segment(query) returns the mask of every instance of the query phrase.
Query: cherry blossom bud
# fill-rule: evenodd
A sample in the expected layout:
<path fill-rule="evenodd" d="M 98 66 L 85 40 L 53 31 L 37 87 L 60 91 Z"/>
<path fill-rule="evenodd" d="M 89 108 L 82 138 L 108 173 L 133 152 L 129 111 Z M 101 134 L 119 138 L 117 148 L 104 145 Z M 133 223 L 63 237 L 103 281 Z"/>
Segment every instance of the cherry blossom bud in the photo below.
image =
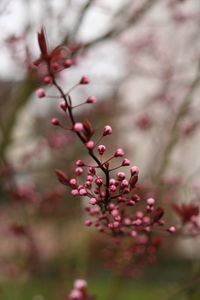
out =
<path fill-rule="evenodd" d="M 66 68 L 70 68 L 72 64 L 73 63 L 71 59 L 66 59 L 63 64 L 64 67 Z"/>
<path fill-rule="evenodd" d="M 120 181 L 124 179 L 125 177 L 125 173 L 123 172 L 118 172 L 117 177 L 119 181 L 120 179 Z"/>
<path fill-rule="evenodd" d="M 112 211 L 115 207 L 115 204 L 111 203 L 110 205 L 109 203 L 109 207 Z"/>
<path fill-rule="evenodd" d="M 90 82 L 90 80 L 88 76 L 83 76 L 80 81 L 80 84 L 89 84 Z"/>
<path fill-rule="evenodd" d="M 82 174 L 83 173 L 83 169 L 81 167 L 77 167 L 75 170 L 76 175 L 78 176 Z"/>
<path fill-rule="evenodd" d="M 89 201 L 89 203 L 93 205 L 97 204 L 97 199 L 95 198 L 91 198 Z"/>
<path fill-rule="evenodd" d="M 54 125 L 56 126 L 60 125 L 59 120 L 56 118 L 52 118 L 51 122 L 53 126 Z"/>
<path fill-rule="evenodd" d="M 83 196 L 87 195 L 87 191 L 83 188 L 79 190 L 79 194 L 82 196 Z"/>
<path fill-rule="evenodd" d="M 119 211 L 116 209 L 115 209 L 111 211 L 112 216 L 114 216 L 114 217 L 118 215 L 119 215 Z"/>
<path fill-rule="evenodd" d="M 175 233 L 176 232 L 176 228 L 173 226 L 171 226 L 166 230 L 171 233 Z"/>
<path fill-rule="evenodd" d="M 111 178 L 109 182 L 110 185 L 115 185 L 116 184 L 116 180 L 112 178 Z"/>
<path fill-rule="evenodd" d="M 83 130 L 84 128 L 82 123 L 78 122 L 74 124 L 73 129 L 74 131 L 79 132 Z"/>
<path fill-rule="evenodd" d="M 52 78 L 50 76 L 46 76 L 43 78 L 43 82 L 47 84 L 50 84 L 52 82 Z"/>
<path fill-rule="evenodd" d="M 79 193 L 77 189 L 73 189 L 71 192 L 72 195 L 75 196 L 79 195 Z"/>
<path fill-rule="evenodd" d="M 142 220 L 140 219 L 138 219 L 134 221 L 134 224 L 138 226 L 140 226 L 142 224 Z"/>
<path fill-rule="evenodd" d="M 115 185 L 111 185 L 109 188 L 109 189 L 111 192 L 115 192 L 117 188 L 116 187 Z"/>
<path fill-rule="evenodd" d="M 113 226 L 114 228 L 118 228 L 119 226 L 119 222 L 115 221 L 113 224 Z"/>
<path fill-rule="evenodd" d="M 122 166 L 129 166 L 130 164 L 130 160 L 129 160 L 126 158 L 125 158 L 122 163 Z"/>
<path fill-rule="evenodd" d="M 106 125 L 103 130 L 103 136 L 104 136 L 112 134 L 112 127 L 110 125 Z"/>
<path fill-rule="evenodd" d="M 124 221 L 125 226 L 126 225 L 130 225 L 131 223 L 131 219 L 129 218 L 125 218 Z"/>
<path fill-rule="evenodd" d="M 81 160 L 77 160 L 76 162 L 76 166 L 79 166 L 80 167 L 85 165 L 83 161 Z"/>
<path fill-rule="evenodd" d="M 131 236 L 134 237 L 136 237 L 137 236 L 137 232 L 133 230 L 131 232 Z"/>
<path fill-rule="evenodd" d="M 76 185 L 77 184 L 77 180 L 75 178 L 71 178 L 73 179 L 70 179 L 69 183 L 72 185 Z"/>
<path fill-rule="evenodd" d="M 128 181 L 124 179 L 123 181 L 122 179 L 121 186 L 123 187 L 127 187 L 129 185 Z"/>
<path fill-rule="evenodd" d="M 147 198 L 147 203 L 149 206 L 153 206 L 155 202 L 155 199 L 151 198 L 149 198 L 148 200 Z"/>
<path fill-rule="evenodd" d="M 59 106 L 60 106 L 61 109 L 65 112 L 66 112 L 67 108 L 66 102 L 64 101 L 62 101 Z"/>
<path fill-rule="evenodd" d="M 117 157 L 121 157 L 125 154 L 124 153 L 123 149 L 119 148 L 117 149 L 116 150 L 114 156 Z"/>
<path fill-rule="evenodd" d="M 138 175 L 139 173 L 139 168 L 136 166 L 134 166 L 130 169 L 131 175 Z"/>
<path fill-rule="evenodd" d="M 92 224 L 93 223 L 89 220 L 86 220 L 85 223 L 86 226 L 91 226 Z"/>
<path fill-rule="evenodd" d="M 96 102 L 96 98 L 93 96 L 91 96 L 87 98 L 86 103 L 91 104 L 95 103 Z"/>
<path fill-rule="evenodd" d="M 80 291 L 76 289 L 75 289 L 71 291 L 68 297 L 69 297 L 70 300 L 81 300 L 82 296 L 82 295 L 81 291 Z"/>
<path fill-rule="evenodd" d="M 106 150 L 106 149 L 105 145 L 99 145 L 98 147 L 98 151 L 100 155 L 103 155 Z"/>
<path fill-rule="evenodd" d="M 87 287 L 87 283 L 86 280 L 80 279 L 76 279 L 78 280 L 75 280 L 74 284 L 74 288 L 79 290 L 83 290 L 82 289 Z"/>
<path fill-rule="evenodd" d="M 86 147 L 89 149 L 93 149 L 94 147 L 94 142 L 91 140 L 86 143 Z"/>
<path fill-rule="evenodd" d="M 44 89 L 41 88 L 36 91 L 36 95 L 38 98 L 42 98 L 45 97 L 45 93 Z"/>

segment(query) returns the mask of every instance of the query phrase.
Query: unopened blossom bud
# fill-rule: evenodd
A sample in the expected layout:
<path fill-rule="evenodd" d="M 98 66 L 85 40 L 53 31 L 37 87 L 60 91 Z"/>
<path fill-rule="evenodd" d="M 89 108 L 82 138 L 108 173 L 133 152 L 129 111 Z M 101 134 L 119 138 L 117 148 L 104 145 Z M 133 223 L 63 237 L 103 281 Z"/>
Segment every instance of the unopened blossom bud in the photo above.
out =
<path fill-rule="evenodd" d="M 70 179 L 69 183 L 72 185 L 76 185 L 77 183 L 76 179 L 75 178 L 71 178 L 73 179 Z"/>
<path fill-rule="evenodd" d="M 52 78 L 50 76 L 46 76 L 43 78 L 43 82 L 46 84 L 48 84 L 52 83 Z"/>
<path fill-rule="evenodd" d="M 110 185 L 109 189 L 111 192 L 115 192 L 117 188 L 115 185 Z"/>
<path fill-rule="evenodd" d="M 66 102 L 64 101 L 62 101 L 59 106 L 60 106 L 61 109 L 65 112 L 66 112 L 67 108 Z"/>
<path fill-rule="evenodd" d="M 95 103 L 96 102 L 96 98 L 93 96 L 91 96 L 87 98 L 86 103 L 91 104 Z"/>
<path fill-rule="evenodd" d="M 86 220 L 85 223 L 86 226 L 91 226 L 92 224 L 93 223 L 89 220 Z"/>
<path fill-rule="evenodd" d="M 130 164 L 130 160 L 129 160 L 126 158 L 125 158 L 122 163 L 122 166 L 129 166 Z"/>
<path fill-rule="evenodd" d="M 72 63 L 73 63 L 71 59 L 66 59 L 63 63 L 63 65 L 66 69 L 67 68 L 71 67 Z"/>
<path fill-rule="evenodd" d="M 92 188 L 92 184 L 91 181 L 87 181 L 85 182 L 85 186 L 87 189 L 91 189 Z"/>
<path fill-rule="evenodd" d="M 176 228 L 173 226 L 171 226 L 166 230 L 171 233 L 175 233 L 176 232 Z"/>
<path fill-rule="evenodd" d="M 74 288 L 79 290 L 83 290 L 82 289 L 87 287 L 87 283 L 86 280 L 80 279 L 76 279 L 78 280 L 75 280 L 74 284 Z"/>
<path fill-rule="evenodd" d="M 98 147 L 98 151 L 100 155 L 103 155 L 106 150 L 106 149 L 105 145 L 99 145 Z"/>
<path fill-rule="evenodd" d="M 109 203 L 109 207 L 112 211 L 115 207 L 115 204 L 111 203 L 110 205 Z"/>
<path fill-rule="evenodd" d="M 155 202 L 155 199 L 151 198 L 149 198 L 148 200 L 147 198 L 147 203 L 149 206 L 153 206 Z"/>
<path fill-rule="evenodd" d="M 101 186 L 103 184 L 103 180 L 100 176 L 95 179 L 95 183 L 99 186 Z"/>
<path fill-rule="evenodd" d="M 45 97 L 45 93 L 44 89 L 41 88 L 36 91 L 36 95 L 38 98 L 42 98 Z"/>
<path fill-rule="evenodd" d="M 109 182 L 110 185 L 115 185 L 116 184 L 116 180 L 112 178 L 111 178 Z"/>
<path fill-rule="evenodd" d="M 138 175 L 139 173 L 139 168 L 136 166 L 134 166 L 130 169 L 131 175 Z"/>
<path fill-rule="evenodd" d="M 93 205 L 97 204 L 97 199 L 95 198 L 91 198 L 89 201 L 89 203 Z"/>
<path fill-rule="evenodd" d="M 118 228 L 119 226 L 119 222 L 115 221 L 114 223 L 113 221 L 113 226 L 114 228 Z"/>
<path fill-rule="evenodd" d="M 78 176 L 82 174 L 83 173 L 83 169 L 81 167 L 77 167 L 75 170 L 76 175 Z"/>
<path fill-rule="evenodd" d="M 120 181 L 124 179 L 125 177 L 125 173 L 123 172 L 118 172 L 117 177 L 119 181 L 120 179 Z"/>
<path fill-rule="evenodd" d="M 129 185 L 128 181 L 124 179 L 123 181 L 122 179 L 121 186 L 123 187 L 127 187 Z"/>
<path fill-rule="evenodd" d="M 93 177 L 90 175 L 89 174 L 86 178 L 86 180 L 92 182 L 93 181 Z"/>
<path fill-rule="evenodd" d="M 81 160 L 77 160 L 76 162 L 76 166 L 79 166 L 80 167 L 85 165 L 83 161 Z"/>
<path fill-rule="evenodd" d="M 56 118 L 52 118 L 51 122 L 53 126 L 54 125 L 56 126 L 60 125 L 59 120 Z"/>
<path fill-rule="evenodd" d="M 142 224 L 142 220 L 140 219 L 138 219 L 134 221 L 134 224 L 138 226 L 140 226 Z"/>
<path fill-rule="evenodd" d="M 79 194 L 82 196 L 83 196 L 87 195 L 87 191 L 83 188 L 79 190 Z"/>
<path fill-rule="evenodd" d="M 114 217 L 118 215 L 119 215 L 119 211 L 116 209 L 115 209 L 111 211 L 112 216 L 114 216 Z"/>
<path fill-rule="evenodd" d="M 79 300 L 80 299 L 81 300 L 82 296 L 82 295 L 81 291 L 80 291 L 76 289 L 75 289 L 71 291 L 68 297 L 69 297 L 70 300 Z"/>
<path fill-rule="evenodd" d="M 103 130 L 103 136 L 104 136 L 112 134 L 112 127 L 110 125 L 106 125 Z"/>
<path fill-rule="evenodd" d="M 136 237 L 137 236 L 137 232 L 133 230 L 131 232 L 131 236 L 134 237 Z"/>
<path fill-rule="evenodd" d="M 54 71 L 58 71 L 59 69 L 59 64 L 56 62 L 55 61 L 52 65 L 52 67 Z"/>
<path fill-rule="evenodd" d="M 79 83 L 82 84 L 89 84 L 90 82 L 89 77 L 85 75 L 85 76 L 82 77 Z"/>
<path fill-rule="evenodd" d="M 94 147 L 94 142 L 91 140 L 86 143 L 86 147 L 89 149 L 93 149 Z"/>
<path fill-rule="evenodd" d="M 77 189 L 73 189 L 71 192 L 72 195 L 75 196 L 79 195 L 79 191 Z"/>
<path fill-rule="evenodd" d="M 84 128 L 82 123 L 78 122 L 74 124 L 73 129 L 74 131 L 79 132 L 83 130 Z"/>
<path fill-rule="evenodd" d="M 124 221 L 125 226 L 126 225 L 130 225 L 131 223 L 131 219 L 129 218 L 125 218 Z"/>
<path fill-rule="evenodd" d="M 124 153 L 123 149 L 119 148 L 117 149 L 116 150 L 114 156 L 117 157 L 121 157 L 125 154 Z"/>
<path fill-rule="evenodd" d="M 119 222 L 121 221 L 121 215 L 120 217 L 119 215 L 115 217 L 115 220 Z"/>

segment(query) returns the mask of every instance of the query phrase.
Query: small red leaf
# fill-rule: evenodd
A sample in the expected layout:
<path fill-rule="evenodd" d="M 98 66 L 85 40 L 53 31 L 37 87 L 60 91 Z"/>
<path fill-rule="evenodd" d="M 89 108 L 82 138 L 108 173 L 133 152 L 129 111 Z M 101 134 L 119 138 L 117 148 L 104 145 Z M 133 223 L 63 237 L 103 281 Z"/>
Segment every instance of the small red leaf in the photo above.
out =
<path fill-rule="evenodd" d="M 58 169 L 55 170 L 55 174 L 56 174 L 58 179 L 60 182 L 61 183 L 68 186 L 69 184 L 69 180 L 70 180 L 69 176 L 68 176 L 62 171 Z"/>
<path fill-rule="evenodd" d="M 48 51 L 46 39 L 44 30 L 42 27 L 41 32 L 38 33 L 38 41 L 41 53 L 41 57 L 44 59 L 46 59 L 48 56 Z"/>
<path fill-rule="evenodd" d="M 157 223 L 162 217 L 164 214 L 164 209 L 160 207 L 159 207 L 154 211 L 153 211 L 152 215 L 152 219 L 153 223 Z"/>

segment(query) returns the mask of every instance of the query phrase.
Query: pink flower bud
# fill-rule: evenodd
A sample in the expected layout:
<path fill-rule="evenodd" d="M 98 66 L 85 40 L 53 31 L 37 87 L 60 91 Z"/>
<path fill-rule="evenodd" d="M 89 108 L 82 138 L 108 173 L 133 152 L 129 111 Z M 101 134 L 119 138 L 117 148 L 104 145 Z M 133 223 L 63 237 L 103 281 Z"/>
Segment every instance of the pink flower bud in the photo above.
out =
<path fill-rule="evenodd" d="M 91 104 L 95 103 L 96 102 L 96 98 L 93 96 L 91 96 L 87 98 L 86 103 Z"/>
<path fill-rule="evenodd" d="M 77 189 L 73 189 L 71 192 L 72 195 L 75 196 L 79 195 L 79 193 Z"/>
<path fill-rule="evenodd" d="M 134 237 L 136 237 L 137 236 L 137 232 L 133 230 L 131 232 L 131 236 Z"/>
<path fill-rule="evenodd" d="M 119 211 L 116 209 L 115 209 L 111 211 L 112 216 L 117 217 L 115 216 L 119 215 Z"/>
<path fill-rule="evenodd" d="M 124 153 L 123 149 L 119 148 L 117 149 L 116 150 L 114 156 L 117 157 L 121 157 L 125 154 Z"/>
<path fill-rule="evenodd" d="M 84 128 L 82 123 L 78 122 L 74 124 L 73 129 L 74 131 L 79 132 L 83 130 Z"/>
<path fill-rule="evenodd" d="M 86 147 L 89 149 L 93 149 L 94 147 L 94 142 L 91 140 L 86 143 Z"/>
<path fill-rule="evenodd" d="M 74 284 L 74 288 L 78 290 L 82 290 L 82 289 L 87 287 L 87 283 L 86 280 L 80 279 L 76 279 L 78 280 L 75 280 Z"/>
<path fill-rule="evenodd" d="M 93 205 L 97 204 L 97 199 L 95 198 L 91 198 L 89 201 L 89 203 Z"/>
<path fill-rule="evenodd" d="M 124 221 L 125 226 L 126 225 L 130 225 L 131 223 L 131 219 L 129 218 L 125 218 Z"/>
<path fill-rule="evenodd" d="M 106 125 L 103 130 L 103 136 L 104 136 L 112 134 L 112 127 L 110 125 Z"/>
<path fill-rule="evenodd" d="M 150 199 L 147 199 L 147 203 L 149 206 L 153 206 L 155 202 L 156 201 L 152 198 L 148 198 Z"/>
<path fill-rule="evenodd" d="M 46 76 L 43 78 L 43 82 L 47 84 L 49 84 L 53 81 L 52 80 L 50 76 Z"/>
<path fill-rule="evenodd" d="M 120 181 L 124 179 L 125 177 L 125 173 L 123 172 L 118 172 L 117 177 L 119 181 L 120 179 Z"/>
<path fill-rule="evenodd" d="M 71 59 L 66 59 L 63 64 L 64 67 L 67 68 L 71 67 L 72 63 L 73 63 Z"/>
<path fill-rule="evenodd" d="M 117 188 L 116 187 L 115 185 L 110 185 L 109 189 L 111 192 L 115 192 Z"/>
<path fill-rule="evenodd" d="M 130 160 L 129 160 L 126 158 L 125 158 L 122 163 L 122 166 L 129 166 L 130 164 Z"/>
<path fill-rule="evenodd" d="M 90 82 L 89 77 L 87 76 L 83 76 L 80 81 L 80 84 L 89 84 Z"/>
<path fill-rule="evenodd" d="M 56 118 L 52 118 L 51 122 L 53 126 L 54 125 L 56 126 L 60 125 L 59 120 Z"/>
<path fill-rule="evenodd" d="M 83 161 L 81 160 L 77 160 L 76 162 L 76 166 L 79 166 L 80 167 L 85 165 Z"/>
<path fill-rule="evenodd" d="M 78 176 L 82 174 L 83 173 L 83 169 L 81 167 L 77 167 L 75 170 L 76 175 Z"/>
<path fill-rule="evenodd" d="M 171 226 L 166 230 L 171 233 L 175 233 L 176 232 L 176 228 L 173 226 Z"/>
<path fill-rule="evenodd" d="M 87 191 L 83 188 L 79 190 L 79 194 L 82 196 L 83 196 L 87 195 Z"/>
<path fill-rule="evenodd" d="M 98 147 L 98 151 L 100 155 L 103 155 L 106 150 L 106 149 L 105 145 L 99 145 Z"/>
<path fill-rule="evenodd" d="M 134 224 L 138 226 L 140 226 L 142 224 L 142 220 L 140 219 L 138 219 L 134 221 Z"/>
<path fill-rule="evenodd" d="M 115 221 L 113 224 L 113 226 L 114 228 L 118 228 L 119 226 L 119 222 Z"/>
<path fill-rule="evenodd" d="M 45 97 L 45 93 L 44 89 L 41 88 L 36 91 L 36 95 L 38 98 L 42 98 Z"/>
<path fill-rule="evenodd" d="M 86 226 L 91 226 L 92 224 L 93 223 L 89 220 L 86 220 L 85 223 Z"/>
<path fill-rule="evenodd" d="M 71 178 L 73 179 L 70 179 L 69 183 L 72 185 L 76 185 L 77 183 L 76 179 L 75 178 Z"/>
<path fill-rule="evenodd" d="M 138 175 L 139 173 L 139 168 L 136 166 L 134 166 L 130 169 L 131 175 Z"/>
<path fill-rule="evenodd" d="M 64 101 L 62 101 L 59 106 L 60 106 L 61 109 L 65 112 L 66 112 L 67 108 L 66 102 Z"/>
<path fill-rule="evenodd" d="M 80 299 L 81 300 L 82 296 L 82 295 L 81 291 L 80 291 L 76 289 L 75 289 L 71 291 L 69 295 L 69 299 L 72 300 L 79 300 Z"/>
<path fill-rule="evenodd" d="M 127 187 L 129 185 L 128 181 L 124 179 L 123 181 L 122 179 L 121 186 L 123 187 Z"/>

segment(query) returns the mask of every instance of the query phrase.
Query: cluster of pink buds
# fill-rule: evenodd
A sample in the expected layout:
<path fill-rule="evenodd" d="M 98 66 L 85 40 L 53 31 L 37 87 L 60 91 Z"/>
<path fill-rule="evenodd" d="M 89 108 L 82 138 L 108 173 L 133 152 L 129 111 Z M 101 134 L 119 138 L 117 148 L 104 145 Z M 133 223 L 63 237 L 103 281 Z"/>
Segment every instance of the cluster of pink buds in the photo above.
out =
<path fill-rule="evenodd" d="M 74 110 L 81 105 L 93 104 L 97 100 L 92 96 L 88 97 L 82 104 L 74 105 L 70 93 L 74 88 L 84 84 L 89 84 L 90 81 L 88 76 L 82 76 L 76 84 L 65 93 L 57 81 L 56 74 L 52 71 L 52 67 L 48 57 L 45 37 L 43 31 L 38 36 L 42 59 L 46 66 L 48 73 L 45 77 L 51 78 L 51 84 L 55 87 L 60 95 L 55 97 L 61 99 L 60 108 L 65 117 L 70 125 L 66 126 L 61 123 L 59 119 L 53 118 L 50 123 L 65 130 L 69 130 L 76 135 L 85 148 L 93 162 L 92 165 L 80 159 L 76 160 L 76 165 L 74 171 L 74 176 L 71 178 L 59 169 L 55 171 L 60 182 L 70 188 L 72 196 L 86 198 L 88 204 L 85 208 L 89 216 L 85 221 L 86 226 L 95 226 L 98 231 L 115 236 L 129 236 L 140 243 L 141 239 L 147 243 L 151 232 L 155 231 L 160 233 L 164 231 L 173 234 L 177 233 L 177 229 L 173 226 L 166 227 L 163 218 L 164 211 L 162 207 L 156 207 L 156 201 L 152 198 L 147 199 L 146 201 L 142 200 L 136 192 L 136 185 L 138 180 L 139 168 L 136 166 L 130 167 L 128 175 L 124 168 L 130 166 L 130 161 L 125 156 L 124 149 L 118 148 L 112 152 L 112 156 L 105 146 L 107 137 L 111 135 L 113 131 L 111 125 L 106 125 L 101 131 L 98 137 L 94 139 L 94 130 L 91 124 L 88 120 L 81 122 L 75 119 Z M 43 97 L 47 94 L 43 89 L 39 89 L 36 93 L 39 98 Z M 45 49 L 46 55 L 42 54 Z M 43 46 L 41 48 L 41 37 Z M 105 138 L 105 143 L 102 142 Z"/>
<path fill-rule="evenodd" d="M 85 280 L 81 279 L 76 279 L 78 280 L 75 280 L 73 289 L 70 293 L 68 297 L 68 299 L 73 300 L 94 300 L 95 298 L 93 296 L 89 295 L 87 288 L 87 282 Z"/>

